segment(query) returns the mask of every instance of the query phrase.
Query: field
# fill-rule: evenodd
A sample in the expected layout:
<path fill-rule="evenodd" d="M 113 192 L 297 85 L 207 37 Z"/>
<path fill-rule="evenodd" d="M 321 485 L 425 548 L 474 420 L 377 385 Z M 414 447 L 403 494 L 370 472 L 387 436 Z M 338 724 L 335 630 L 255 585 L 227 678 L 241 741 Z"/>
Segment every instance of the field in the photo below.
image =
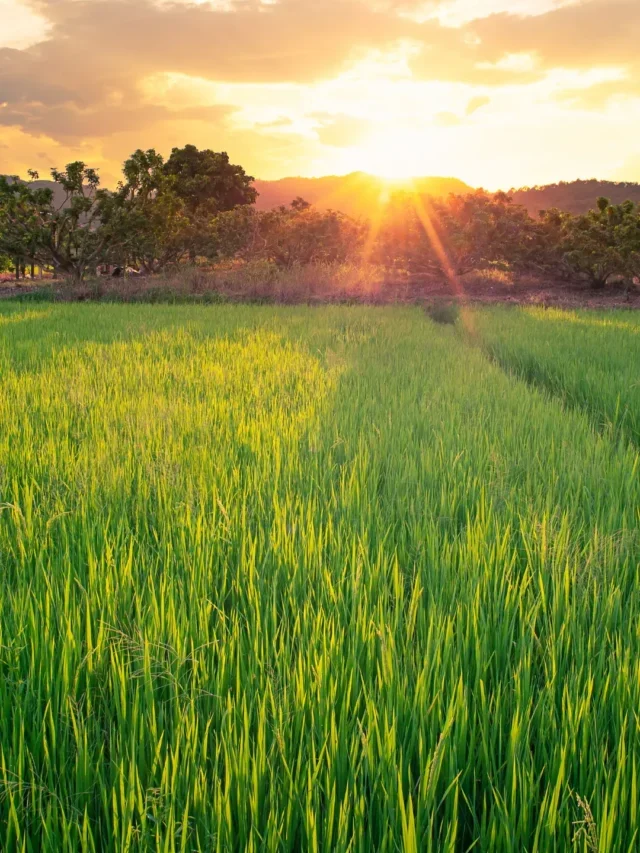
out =
<path fill-rule="evenodd" d="M 3 304 L 0 308 L 0 845 L 1 851 L 468 851 L 635 851 L 640 842 L 640 315 L 488 308 L 466 311 L 456 326 L 436 326 L 420 308 Z"/>

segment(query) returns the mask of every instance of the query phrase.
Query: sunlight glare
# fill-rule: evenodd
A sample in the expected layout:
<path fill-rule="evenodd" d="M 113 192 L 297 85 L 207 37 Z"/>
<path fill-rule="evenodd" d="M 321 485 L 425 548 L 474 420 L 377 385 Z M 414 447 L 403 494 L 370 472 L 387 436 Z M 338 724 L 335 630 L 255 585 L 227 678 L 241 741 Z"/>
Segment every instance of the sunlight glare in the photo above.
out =
<path fill-rule="evenodd" d="M 426 174 L 434 169 L 430 165 L 429 152 L 425 150 L 423 137 L 418 140 L 409 130 L 372 134 L 362 145 L 350 150 L 356 155 L 360 170 L 387 180 L 392 183 L 405 182 L 413 177 Z"/>

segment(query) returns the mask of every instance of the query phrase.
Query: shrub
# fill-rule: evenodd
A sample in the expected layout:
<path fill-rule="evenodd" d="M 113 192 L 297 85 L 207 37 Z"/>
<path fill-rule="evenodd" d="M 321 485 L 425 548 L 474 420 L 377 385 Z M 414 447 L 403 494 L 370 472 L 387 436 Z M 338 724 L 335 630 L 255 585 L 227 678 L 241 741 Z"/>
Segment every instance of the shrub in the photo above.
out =
<path fill-rule="evenodd" d="M 431 320 L 438 324 L 447 325 L 455 325 L 459 317 L 460 311 L 457 303 L 449 302 L 435 302 L 426 306 L 426 311 Z"/>

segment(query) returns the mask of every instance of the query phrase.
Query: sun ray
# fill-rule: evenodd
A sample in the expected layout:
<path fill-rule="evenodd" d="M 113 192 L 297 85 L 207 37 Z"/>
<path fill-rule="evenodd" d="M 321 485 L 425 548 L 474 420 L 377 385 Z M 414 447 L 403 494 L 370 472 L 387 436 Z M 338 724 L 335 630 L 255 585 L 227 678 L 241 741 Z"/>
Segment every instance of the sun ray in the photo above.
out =
<path fill-rule="evenodd" d="M 461 278 L 456 271 L 452 263 L 446 245 L 446 238 L 437 227 L 438 217 L 428 196 L 422 196 L 413 185 L 410 194 L 417 215 L 435 251 L 444 273 L 451 287 L 454 297 L 461 305 L 461 319 L 468 332 L 473 332 L 471 314 L 467 310 L 468 298 Z"/>

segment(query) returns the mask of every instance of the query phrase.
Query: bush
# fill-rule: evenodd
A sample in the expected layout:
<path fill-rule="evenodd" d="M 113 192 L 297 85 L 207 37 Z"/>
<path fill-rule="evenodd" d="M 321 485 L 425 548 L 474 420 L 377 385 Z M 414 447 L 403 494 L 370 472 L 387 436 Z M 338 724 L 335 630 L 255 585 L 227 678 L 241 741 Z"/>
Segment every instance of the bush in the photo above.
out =
<path fill-rule="evenodd" d="M 45 286 L 31 289 L 29 290 L 20 290 L 16 289 L 15 295 L 8 297 L 10 301 L 21 302 L 50 302 L 55 301 L 55 294 L 51 288 Z"/>
<path fill-rule="evenodd" d="M 459 317 L 460 311 L 457 303 L 448 302 L 436 302 L 426 306 L 426 311 L 431 320 L 438 324 L 447 325 L 455 325 Z"/>

